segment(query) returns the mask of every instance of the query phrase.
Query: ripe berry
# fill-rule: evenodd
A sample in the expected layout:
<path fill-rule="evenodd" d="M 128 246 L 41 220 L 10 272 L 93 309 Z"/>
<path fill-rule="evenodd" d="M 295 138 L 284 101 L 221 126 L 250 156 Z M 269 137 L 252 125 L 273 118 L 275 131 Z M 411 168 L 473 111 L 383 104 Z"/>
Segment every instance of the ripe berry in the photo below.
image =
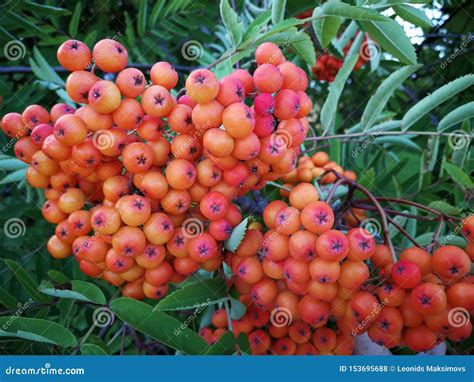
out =
<path fill-rule="evenodd" d="M 174 231 L 174 226 L 170 218 L 166 214 L 157 212 L 159 213 L 153 213 L 149 218 L 144 224 L 143 229 L 144 234 L 147 240 L 153 244 L 158 245 L 162 245 L 169 241 L 173 235 Z"/>
<path fill-rule="evenodd" d="M 427 282 L 428 283 L 422 283 L 418 285 L 412 290 L 411 295 L 411 300 L 413 304 L 414 308 L 424 315 L 433 315 L 439 313 L 445 309 L 447 305 L 447 298 L 444 289 L 441 285 Z"/>
<path fill-rule="evenodd" d="M 186 92 L 189 97 L 194 101 L 198 103 L 208 103 L 214 100 L 217 95 L 219 91 L 219 84 L 214 74 L 210 71 L 206 69 L 200 69 L 192 72 L 188 77 L 186 81 Z"/>
<path fill-rule="evenodd" d="M 192 163 L 184 159 L 175 159 L 170 161 L 166 168 L 166 178 L 170 186 L 175 189 L 180 190 L 185 190 L 191 187 L 195 181 L 196 177 L 196 169 Z"/>
<path fill-rule="evenodd" d="M 402 288 L 407 289 L 412 289 L 420 283 L 422 277 L 420 267 L 413 262 L 405 260 L 401 260 L 394 264 L 392 270 L 391 275 L 396 284 Z"/>
<path fill-rule="evenodd" d="M 433 272 L 441 277 L 442 280 L 448 282 L 452 282 L 460 279 L 469 272 L 471 264 L 469 256 L 461 248 L 451 245 L 447 245 L 442 247 L 441 247 L 434 252 L 431 259 Z"/>
<path fill-rule="evenodd" d="M 170 93 L 165 87 L 158 85 L 152 85 L 145 90 L 142 95 L 141 104 L 146 114 L 159 118 L 164 117 L 169 115 L 174 106 L 174 103 Z"/>
<path fill-rule="evenodd" d="M 110 39 L 103 39 L 96 43 L 93 49 L 92 55 L 95 63 L 102 71 L 107 72 L 118 72 L 124 69 L 127 64 L 128 58 L 128 53 L 124 46 L 117 41 Z"/>
<path fill-rule="evenodd" d="M 113 112 L 114 110 L 118 108 L 121 102 L 121 96 L 119 88 L 112 82 L 104 80 L 99 80 L 93 84 L 89 91 L 88 98 L 88 103 L 96 112 L 104 114 Z"/>
<path fill-rule="evenodd" d="M 349 242 L 347 238 L 344 234 L 339 231 L 335 230 L 330 230 L 321 234 L 318 238 L 316 242 L 316 252 L 322 259 L 330 261 L 340 261 L 345 258 L 349 250 Z"/>
<path fill-rule="evenodd" d="M 113 234 L 112 239 L 112 245 L 115 250 L 120 254 L 133 257 L 138 255 L 142 253 L 146 245 L 146 239 L 144 234 L 140 228 L 136 227 L 123 226 L 117 231 Z"/>
<path fill-rule="evenodd" d="M 172 65 L 167 62 L 161 61 L 163 62 L 158 62 L 153 65 L 150 71 L 150 76 L 152 81 L 154 85 L 161 85 L 169 90 L 173 88 L 177 85 L 178 81 L 178 75 Z"/>
<path fill-rule="evenodd" d="M 347 237 L 349 241 L 349 251 L 348 258 L 354 260 L 365 260 L 371 257 L 375 250 L 375 242 L 371 234 L 366 230 L 362 228 L 354 228 L 347 233 Z"/>
<path fill-rule="evenodd" d="M 213 258 L 218 255 L 218 249 L 217 244 L 214 238 L 208 233 L 204 232 L 197 236 L 190 239 L 187 246 L 188 251 L 190 257 L 196 261 L 200 262 L 204 262 L 209 260 Z"/>
<path fill-rule="evenodd" d="M 222 114 L 222 122 L 227 133 L 234 138 L 242 138 L 246 136 L 252 132 L 254 128 L 255 124 L 255 116 L 253 111 L 249 107 L 242 103 L 233 103 L 225 108 Z"/>
<path fill-rule="evenodd" d="M 128 171 L 134 173 L 138 173 L 143 172 L 149 169 L 153 164 L 154 158 L 154 154 L 152 148 L 144 143 L 140 142 L 133 142 L 135 143 L 128 144 L 123 151 L 122 158 L 123 164 Z"/>
<path fill-rule="evenodd" d="M 253 75 L 253 80 L 257 88 L 263 92 L 269 93 L 273 93 L 281 89 L 283 82 L 283 77 L 277 67 L 271 64 L 261 64 L 255 71 Z"/>
<path fill-rule="evenodd" d="M 90 49 L 83 42 L 75 40 L 66 40 L 58 49 L 57 54 L 57 58 L 61 66 L 70 71 L 74 71 L 85 70 L 89 66 L 92 57 Z"/>

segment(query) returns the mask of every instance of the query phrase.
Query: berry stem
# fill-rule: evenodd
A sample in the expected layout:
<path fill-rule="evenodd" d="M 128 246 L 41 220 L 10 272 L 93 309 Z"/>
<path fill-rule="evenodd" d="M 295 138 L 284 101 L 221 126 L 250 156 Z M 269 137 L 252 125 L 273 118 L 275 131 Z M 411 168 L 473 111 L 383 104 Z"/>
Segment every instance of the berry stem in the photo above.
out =
<path fill-rule="evenodd" d="M 336 171 L 331 169 L 325 172 L 322 176 L 327 173 L 331 173 L 335 175 L 339 180 L 342 180 L 342 183 L 346 183 L 349 187 L 354 188 L 360 191 L 366 195 L 374 205 L 381 216 L 383 232 L 384 232 L 384 240 L 389 248 L 394 264 L 398 261 L 394 247 L 389 235 L 388 226 L 387 215 L 381 205 L 377 199 L 368 189 L 354 181 L 343 176 Z"/>
<path fill-rule="evenodd" d="M 279 184 L 275 182 L 269 181 L 268 180 L 267 185 L 270 185 L 284 190 L 289 192 L 293 191 L 291 189 L 285 186 Z"/>

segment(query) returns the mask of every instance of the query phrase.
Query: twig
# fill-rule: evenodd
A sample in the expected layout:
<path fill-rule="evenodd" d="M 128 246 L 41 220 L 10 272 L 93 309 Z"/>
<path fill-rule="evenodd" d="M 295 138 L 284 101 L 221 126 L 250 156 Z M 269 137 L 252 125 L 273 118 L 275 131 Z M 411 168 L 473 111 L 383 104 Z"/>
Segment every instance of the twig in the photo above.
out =
<path fill-rule="evenodd" d="M 407 231 L 392 218 L 391 217 L 387 215 L 387 218 L 390 223 L 397 228 L 400 232 L 401 233 L 417 247 L 419 248 L 423 248 L 422 247 Z"/>
<path fill-rule="evenodd" d="M 282 189 L 286 191 L 290 192 L 293 190 L 289 188 L 285 186 L 284 186 L 272 181 L 269 181 L 265 184 L 269 185 Z"/>
<path fill-rule="evenodd" d="M 427 248 L 427 249 L 430 253 L 439 243 L 439 241 L 438 240 L 443 228 L 444 228 L 444 217 L 442 216 L 440 221 L 435 232 L 433 236 L 432 242 Z"/>
<path fill-rule="evenodd" d="M 385 212 L 377 199 L 368 189 L 354 181 L 345 177 L 332 169 L 325 172 L 322 176 L 328 173 L 334 174 L 338 179 L 342 179 L 344 184 L 345 182 L 348 186 L 356 189 L 360 191 L 366 195 L 371 201 L 377 209 L 380 215 L 382 222 L 382 226 L 384 234 L 384 240 L 387 246 L 388 246 L 394 262 L 398 261 L 395 250 L 389 234 L 388 227 L 387 216 Z"/>
<path fill-rule="evenodd" d="M 385 212 L 394 215 L 402 216 L 419 220 L 432 221 L 437 221 L 441 219 L 442 218 L 438 216 L 436 217 L 432 217 L 420 215 L 416 215 L 400 211 L 397 211 L 392 209 L 384 208 Z M 352 202 L 353 207 L 357 208 L 371 211 L 375 211 L 376 209 L 375 207 L 364 204 L 358 203 L 358 201 L 353 201 L 355 202 Z"/>

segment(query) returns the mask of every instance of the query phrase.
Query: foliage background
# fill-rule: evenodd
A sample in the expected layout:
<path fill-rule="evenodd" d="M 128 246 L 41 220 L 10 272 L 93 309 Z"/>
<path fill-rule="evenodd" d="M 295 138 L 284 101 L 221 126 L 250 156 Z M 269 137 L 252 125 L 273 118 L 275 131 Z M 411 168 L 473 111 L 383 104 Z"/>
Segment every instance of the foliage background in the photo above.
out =
<path fill-rule="evenodd" d="M 187 74 L 194 68 L 211 64 L 232 51 L 232 44 L 221 20 L 219 7 L 216 1 L 195 0 L 151 1 L 142 0 L 118 2 L 101 0 L 76 2 L 48 1 L 40 2 L 12 0 L 2 2 L 0 13 L 0 40 L 2 60 L 0 71 L 0 115 L 13 111 L 20 112 L 29 104 L 37 103 L 47 107 L 67 97 L 63 89 L 66 72 L 57 69 L 56 49 L 65 39 L 74 38 L 84 41 L 90 46 L 105 36 L 118 38 L 129 50 L 129 61 L 146 70 L 154 61 L 167 60 L 179 70 L 181 87 Z M 18 304 L 34 300 L 24 316 L 48 319 L 62 324 L 90 346 L 66 347 L 52 346 L 36 341 L 0 339 L 1 353 L 129 353 L 151 353 L 170 354 L 170 348 L 157 341 L 146 347 L 142 346 L 145 338 L 118 320 L 110 326 L 91 330 L 92 314 L 98 306 L 113 298 L 115 290 L 101 281 L 93 281 L 101 289 L 89 297 L 89 303 L 77 304 L 68 299 L 52 299 L 36 290 L 43 279 L 66 285 L 71 280 L 88 280 L 79 271 L 75 261 L 52 261 L 45 248 L 45 242 L 53 232 L 53 227 L 42 220 L 40 210 L 44 196 L 25 185 L 21 178 L 22 165 L 10 160 L 13 144 L 2 135 L 0 139 L 2 150 L 0 161 L 0 226 L 10 219 L 19 217 L 25 224 L 26 232 L 18 238 L 9 238 L 0 231 L 0 316 L 14 313 Z M 434 139 L 427 136 L 410 135 L 394 137 L 366 137 L 346 143 L 343 139 L 317 142 L 316 148 L 328 150 L 334 160 L 359 174 L 361 182 L 377 195 L 404 198 L 437 207 L 448 213 L 462 216 L 472 212 L 473 202 L 472 176 L 474 167 L 471 140 L 460 149 L 450 145 L 449 139 Z M 410 107 L 437 89 L 455 79 L 472 72 L 474 45 L 470 25 L 474 11 L 474 2 L 457 0 L 423 4 L 433 26 L 422 28 L 404 25 L 412 38 L 421 68 L 394 91 L 378 121 L 401 120 Z M 379 59 L 350 74 L 335 109 L 333 134 L 357 131 L 368 100 L 387 76 L 403 65 L 386 54 L 380 54 Z M 439 123 L 449 112 L 473 100 L 472 87 L 446 98 L 444 102 L 429 110 L 411 129 L 418 131 L 436 131 Z M 315 135 L 321 135 L 321 110 L 328 96 L 329 86 L 311 77 L 310 94 L 315 105 L 311 116 Z M 270 7 L 271 0 L 231 2 L 246 26 Z M 429 223 L 417 224 L 400 221 L 411 234 L 427 245 L 436 227 Z M 287 1 L 285 18 L 293 17 L 320 4 L 316 1 Z M 6 45 L 12 41 L 21 41 L 23 51 L 15 60 L 7 59 Z M 465 119 L 451 128 L 471 134 L 472 103 Z M 310 23 L 306 27 L 310 43 L 315 49 L 317 59 L 323 50 Z M 311 67 L 301 54 L 294 55 L 295 47 L 291 45 L 287 50 L 297 63 L 311 75 Z M 247 68 L 255 65 L 244 53 L 237 64 Z M 463 172 L 447 171 L 443 164 L 448 160 Z M 168 316 L 184 320 L 187 312 L 172 311 Z M 407 246 L 406 240 L 394 233 L 397 247 Z M 463 353 L 471 346 L 469 342 L 450 350 Z M 205 318 L 191 322 L 191 329 L 197 330 Z M 360 155 L 352 155 L 365 141 L 367 145 Z M 450 234 L 453 228 L 443 227 L 442 236 Z M 225 63 L 215 67 L 218 72 L 227 70 Z M 464 240 L 454 235 L 453 242 L 463 245 Z M 262 33 L 271 31 L 272 26 L 262 27 Z M 341 28 L 342 33 L 351 21 L 345 21 Z M 330 52 L 338 56 L 337 50 L 331 45 Z M 202 311 L 199 316 L 208 316 L 210 311 Z M 248 52 L 253 50 L 255 44 L 250 44 Z M 273 39 L 288 37 L 278 34 Z M 384 2 L 368 1 L 369 5 Z M 347 1 L 355 5 L 365 4 Z"/>

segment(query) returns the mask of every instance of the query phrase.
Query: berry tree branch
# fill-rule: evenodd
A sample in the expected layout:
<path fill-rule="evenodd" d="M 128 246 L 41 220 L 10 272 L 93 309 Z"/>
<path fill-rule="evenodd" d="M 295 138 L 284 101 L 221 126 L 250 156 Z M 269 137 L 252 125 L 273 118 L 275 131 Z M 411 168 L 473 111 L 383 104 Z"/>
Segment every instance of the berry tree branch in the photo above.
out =
<path fill-rule="evenodd" d="M 323 141 L 335 139 L 349 139 L 359 137 L 367 137 L 374 136 L 372 137 L 383 136 L 398 136 L 402 135 L 425 136 L 438 136 L 461 137 L 467 139 L 474 139 L 474 135 L 471 135 L 459 133 L 447 133 L 432 131 L 386 131 L 374 132 L 366 131 L 368 132 L 363 132 L 347 134 L 340 134 L 306 138 L 305 141 Z"/>

